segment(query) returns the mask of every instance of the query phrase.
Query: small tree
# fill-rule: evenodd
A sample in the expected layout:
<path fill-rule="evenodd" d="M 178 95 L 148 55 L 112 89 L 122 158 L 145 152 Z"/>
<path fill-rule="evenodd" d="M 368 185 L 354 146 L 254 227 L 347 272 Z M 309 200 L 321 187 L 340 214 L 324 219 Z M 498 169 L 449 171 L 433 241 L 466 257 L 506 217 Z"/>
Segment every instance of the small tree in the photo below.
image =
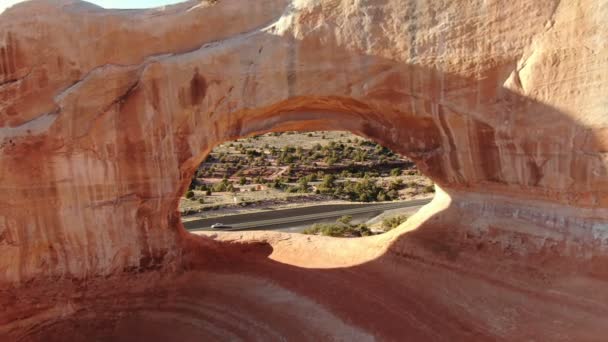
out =
<path fill-rule="evenodd" d="M 308 187 L 309 189 L 308 182 L 308 178 L 306 177 L 301 177 L 298 181 L 298 192 L 304 193 L 308 192 Z"/>

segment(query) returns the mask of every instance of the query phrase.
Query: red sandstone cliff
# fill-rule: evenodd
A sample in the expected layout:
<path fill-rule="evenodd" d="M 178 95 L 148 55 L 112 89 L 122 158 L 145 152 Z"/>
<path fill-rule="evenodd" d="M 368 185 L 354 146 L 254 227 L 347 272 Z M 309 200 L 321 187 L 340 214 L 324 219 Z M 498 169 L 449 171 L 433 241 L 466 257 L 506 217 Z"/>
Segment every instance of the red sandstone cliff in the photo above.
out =
<path fill-rule="evenodd" d="M 33 1 L 13 6 L 0 15 L 0 305 L 0 335 L 10 339 L 90 338 L 131 340 L 136 337 L 163 340 L 175 333 L 183 339 L 372 339 L 413 340 L 474 339 L 600 340 L 608 320 L 608 150 L 607 7 L 602 0 L 556 1 L 353 1 L 278 0 L 193 2 L 152 10 L 108 11 L 79 1 Z M 412 158 L 441 187 L 436 200 L 399 230 L 387 235 L 363 239 L 344 240 L 269 233 L 221 234 L 212 239 L 193 236 L 182 229 L 176 206 L 196 167 L 216 144 L 234 138 L 273 130 L 343 129 L 368 137 Z"/>

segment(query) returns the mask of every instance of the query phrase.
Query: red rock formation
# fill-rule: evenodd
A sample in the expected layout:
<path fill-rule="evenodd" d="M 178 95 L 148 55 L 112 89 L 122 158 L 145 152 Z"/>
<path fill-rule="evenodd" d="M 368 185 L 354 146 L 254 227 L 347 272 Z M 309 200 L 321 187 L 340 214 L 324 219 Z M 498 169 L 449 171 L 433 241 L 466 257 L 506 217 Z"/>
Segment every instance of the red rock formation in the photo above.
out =
<path fill-rule="evenodd" d="M 602 340 L 608 320 L 608 116 L 606 103 L 608 54 L 606 38 L 608 7 L 600 0 L 481 2 L 453 1 L 411 2 L 281 0 L 190 2 L 161 9 L 109 11 L 79 1 L 33 1 L 13 6 L 0 15 L 0 306 L 0 336 L 10 340 L 135 340 L 253 339 L 424 340 Z M 348 129 L 411 157 L 440 186 L 438 197 L 405 225 L 387 235 L 351 240 L 268 233 L 222 234 L 202 238 L 183 231 L 176 206 L 196 167 L 216 143 L 273 130 Z"/>

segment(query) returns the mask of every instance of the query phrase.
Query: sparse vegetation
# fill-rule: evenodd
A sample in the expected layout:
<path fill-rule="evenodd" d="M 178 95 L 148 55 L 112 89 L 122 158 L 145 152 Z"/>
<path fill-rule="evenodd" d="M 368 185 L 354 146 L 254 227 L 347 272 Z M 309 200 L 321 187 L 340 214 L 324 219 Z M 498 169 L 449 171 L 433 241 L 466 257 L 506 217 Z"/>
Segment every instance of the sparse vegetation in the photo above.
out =
<path fill-rule="evenodd" d="M 382 224 L 382 229 L 385 231 L 389 231 L 397 227 L 401 224 L 407 220 L 407 216 L 400 215 L 392 217 L 383 219 Z"/>
<path fill-rule="evenodd" d="M 356 237 L 369 236 L 373 234 L 366 224 L 351 224 L 352 217 L 348 216 L 343 216 L 334 223 L 326 224 L 315 224 L 311 227 L 304 230 L 303 233 L 310 235 L 320 235 L 336 237 Z"/>
<path fill-rule="evenodd" d="M 299 133 L 289 132 L 285 133 L 273 133 L 237 140 L 216 147 L 196 172 L 180 206 L 182 213 L 195 213 L 201 210 L 213 210 L 233 207 L 271 205 L 278 203 L 311 202 L 337 200 L 341 201 L 372 202 L 400 200 L 426 196 L 435 191 L 432 182 L 419 174 L 413 162 L 369 140 L 359 138 L 349 133 L 333 132 L 315 132 Z M 249 200 L 243 200 L 245 193 Z"/>

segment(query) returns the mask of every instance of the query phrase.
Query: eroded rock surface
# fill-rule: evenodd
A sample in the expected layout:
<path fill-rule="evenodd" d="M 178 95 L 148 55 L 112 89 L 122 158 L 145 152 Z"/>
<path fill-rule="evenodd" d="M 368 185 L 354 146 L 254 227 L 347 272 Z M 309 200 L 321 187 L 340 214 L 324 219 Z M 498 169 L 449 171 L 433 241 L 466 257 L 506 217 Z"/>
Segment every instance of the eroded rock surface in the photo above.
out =
<path fill-rule="evenodd" d="M 83 2 L 34 0 L 17 5 L 0 14 L 0 334 L 8 339 L 50 340 L 48 336 L 132 340 L 134 335 L 163 340 L 172 332 L 182 339 L 279 338 L 364 340 L 373 338 L 399 340 L 490 339 L 601 340 L 608 318 L 608 102 L 607 4 L 600 0 L 554 1 L 345 1 L 283 0 L 190 2 L 158 9 L 109 11 Z M 195 169 L 216 143 L 272 130 L 351 130 L 410 157 L 440 186 L 437 198 L 407 224 L 390 234 L 365 239 L 345 240 L 267 233 L 227 234 L 201 238 L 183 231 L 176 207 Z"/>

